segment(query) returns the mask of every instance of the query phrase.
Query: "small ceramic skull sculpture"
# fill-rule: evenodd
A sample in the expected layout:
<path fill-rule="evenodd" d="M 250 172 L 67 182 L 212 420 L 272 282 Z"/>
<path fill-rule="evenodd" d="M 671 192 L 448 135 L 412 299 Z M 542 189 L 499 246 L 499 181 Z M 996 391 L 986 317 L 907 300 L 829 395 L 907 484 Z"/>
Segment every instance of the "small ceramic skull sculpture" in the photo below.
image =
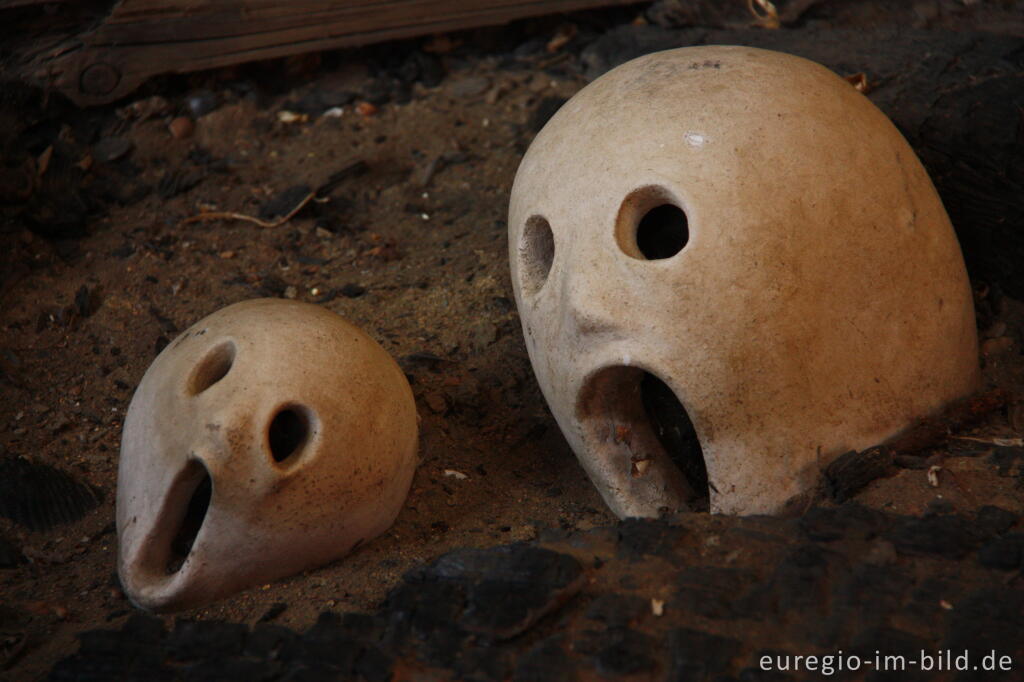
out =
<path fill-rule="evenodd" d="M 228 306 L 193 325 L 163 350 L 148 369 L 132 399 L 125 419 L 118 476 L 117 517 L 120 580 L 131 600 L 144 609 L 169 610 L 200 605 L 246 587 L 327 563 L 385 531 L 393 522 L 407 494 L 416 463 L 418 421 L 413 397 L 406 378 L 392 358 L 369 336 L 334 313 L 312 304 L 261 298 Z"/>
<path fill-rule="evenodd" d="M 866 97 L 827 69 L 800 57 L 745 47 L 716 46 L 687 48 L 651 54 L 622 65 L 585 87 L 559 110 L 533 141 L 516 174 L 509 211 L 509 246 L 514 288 L 529 354 L 543 394 L 568 441 L 610 508 L 621 517 L 657 515 L 660 510 L 694 508 L 700 500 L 714 512 L 745 514 L 776 512 L 813 486 L 821 469 L 839 454 L 873 446 L 977 387 L 977 342 L 970 287 L 955 234 L 927 174 L 898 130 Z M 658 417 L 673 402 L 681 414 L 675 422 Z"/>

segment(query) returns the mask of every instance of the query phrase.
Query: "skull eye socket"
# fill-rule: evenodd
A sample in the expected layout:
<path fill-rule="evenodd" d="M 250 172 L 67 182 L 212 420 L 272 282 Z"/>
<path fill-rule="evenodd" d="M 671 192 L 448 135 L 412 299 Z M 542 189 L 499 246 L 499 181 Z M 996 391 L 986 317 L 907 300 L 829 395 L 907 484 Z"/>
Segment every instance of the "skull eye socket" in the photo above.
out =
<path fill-rule="evenodd" d="M 311 427 L 311 417 L 307 408 L 295 405 L 290 405 L 279 410 L 269 424 L 267 433 L 268 445 L 272 459 L 277 464 L 283 464 L 297 456 L 309 438 Z"/>
<path fill-rule="evenodd" d="M 546 281 L 553 263 L 555 248 L 552 230 L 547 219 L 539 215 L 533 215 L 526 221 L 521 237 L 519 252 L 521 283 L 525 294 L 532 295 L 539 291 Z"/>
<path fill-rule="evenodd" d="M 197 395 L 208 389 L 226 376 L 232 367 L 236 354 L 236 348 L 234 343 L 229 340 L 212 348 L 194 369 L 188 383 L 188 390 L 190 395 Z"/>
<path fill-rule="evenodd" d="M 666 188 L 649 186 L 635 190 L 628 195 L 621 205 L 616 223 L 616 238 L 623 252 L 632 257 L 642 260 L 658 260 L 670 258 L 680 252 L 689 242 L 688 219 L 679 202 Z"/>

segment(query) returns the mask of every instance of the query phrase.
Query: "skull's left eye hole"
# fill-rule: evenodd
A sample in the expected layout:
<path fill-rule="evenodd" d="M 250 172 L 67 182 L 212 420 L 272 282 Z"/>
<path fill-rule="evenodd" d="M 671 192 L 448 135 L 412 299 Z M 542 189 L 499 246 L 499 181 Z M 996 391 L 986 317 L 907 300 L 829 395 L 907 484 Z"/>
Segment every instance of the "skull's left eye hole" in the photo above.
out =
<path fill-rule="evenodd" d="M 206 354 L 193 371 L 189 379 L 188 386 L 189 394 L 195 396 L 205 391 L 225 377 L 230 370 L 235 360 L 236 352 L 235 344 L 230 340 L 217 345 Z"/>
<path fill-rule="evenodd" d="M 298 454 L 309 439 L 311 427 L 311 418 L 308 410 L 301 406 L 292 405 L 280 409 L 271 421 L 268 430 L 268 442 L 270 453 L 275 463 L 280 464 L 284 463 Z"/>
<path fill-rule="evenodd" d="M 520 273 L 520 278 L 523 290 L 528 295 L 536 294 L 546 282 L 554 260 L 555 248 L 554 238 L 551 227 L 547 219 L 539 215 L 530 216 L 524 226 L 519 249 Z"/>

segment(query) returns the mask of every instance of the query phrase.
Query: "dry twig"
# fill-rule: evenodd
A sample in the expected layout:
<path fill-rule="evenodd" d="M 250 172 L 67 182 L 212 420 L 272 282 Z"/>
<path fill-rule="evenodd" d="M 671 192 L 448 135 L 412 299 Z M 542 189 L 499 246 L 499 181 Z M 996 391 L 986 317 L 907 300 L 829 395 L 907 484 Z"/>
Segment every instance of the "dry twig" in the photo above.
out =
<path fill-rule="evenodd" d="M 285 224 L 304 208 L 311 201 L 327 201 L 327 199 L 316 199 L 316 191 L 311 191 L 288 213 L 274 221 L 266 221 L 256 217 L 234 212 L 203 212 L 182 220 L 181 226 L 195 222 L 204 222 L 216 220 L 239 220 L 253 223 L 265 228 L 273 228 Z"/>

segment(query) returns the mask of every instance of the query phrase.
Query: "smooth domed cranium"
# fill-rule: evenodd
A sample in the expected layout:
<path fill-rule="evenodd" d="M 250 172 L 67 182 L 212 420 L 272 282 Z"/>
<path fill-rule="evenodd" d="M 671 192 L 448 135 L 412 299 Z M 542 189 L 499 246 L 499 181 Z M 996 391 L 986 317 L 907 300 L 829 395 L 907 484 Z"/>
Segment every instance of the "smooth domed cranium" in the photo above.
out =
<path fill-rule="evenodd" d="M 258 299 L 231 305 L 199 321 L 167 346 L 152 363 L 134 394 L 125 419 L 118 478 L 117 515 L 120 578 L 128 596 L 140 607 L 163 610 L 199 605 L 252 585 L 327 563 L 386 530 L 394 520 L 408 492 L 416 461 L 417 417 L 411 389 L 397 364 L 374 340 L 336 314 L 315 305 L 275 299 Z"/>
<path fill-rule="evenodd" d="M 856 89 L 818 64 L 793 56 L 745 47 L 691 47 L 652 54 L 620 66 L 587 86 L 560 109 L 533 141 L 516 175 L 509 210 L 509 246 L 514 288 L 530 358 L 548 404 L 579 460 L 613 511 L 621 516 L 648 516 L 709 501 L 710 510 L 729 513 L 775 512 L 814 484 L 821 469 L 839 453 L 873 446 L 977 387 L 977 343 L 970 288 L 955 235 L 930 179 L 909 146 L 889 120 Z M 676 421 L 653 418 L 676 398 L 681 415 Z M 691 423 L 698 445 L 673 453 Z"/>

